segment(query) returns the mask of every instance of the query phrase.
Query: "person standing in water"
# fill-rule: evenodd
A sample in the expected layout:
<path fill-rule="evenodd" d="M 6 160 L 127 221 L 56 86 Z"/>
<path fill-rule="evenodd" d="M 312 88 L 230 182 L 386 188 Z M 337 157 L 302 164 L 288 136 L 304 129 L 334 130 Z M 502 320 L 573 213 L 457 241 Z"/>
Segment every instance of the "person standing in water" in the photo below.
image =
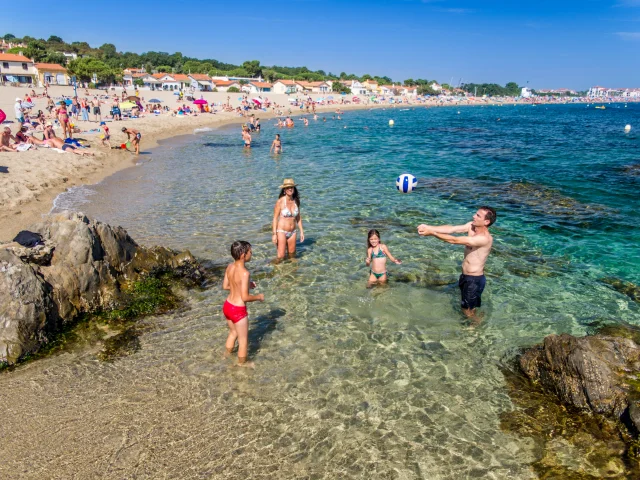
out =
<path fill-rule="evenodd" d="M 381 242 L 380 234 L 376 229 L 372 229 L 368 232 L 367 243 L 367 255 L 364 262 L 370 267 L 368 287 L 378 284 L 382 284 L 387 282 L 388 278 L 386 267 L 386 262 L 387 258 L 391 261 L 397 264 L 403 263 L 392 256 L 387 246 Z"/>
<path fill-rule="evenodd" d="M 290 256 L 294 256 L 296 252 L 296 243 L 297 235 L 296 224 L 300 232 L 300 243 L 304 242 L 304 234 L 300 211 L 300 199 L 296 184 L 292 178 L 284 179 L 283 184 L 279 187 L 281 190 L 279 197 L 275 205 L 272 226 L 272 242 L 277 246 L 277 258 L 280 260 L 284 258 L 287 250 Z"/>
<path fill-rule="evenodd" d="M 280 137 L 280 134 L 276 134 L 275 137 L 274 141 L 273 141 L 270 149 L 270 153 L 272 150 L 275 154 L 282 153 L 282 145 Z"/>
<path fill-rule="evenodd" d="M 464 258 L 458 284 L 461 291 L 461 307 L 466 317 L 478 320 L 475 314 L 477 308 L 481 307 L 481 295 L 485 287 L 486 281 L 484 274 L 484 268 L 492 246 L 493 238 L 487 229 L 496 221 L 497 214 L 494 208 L 482 205 L 473 216 L 473 220 L 463 225 L 455 226 L 448 225 L 440 226 L 420 225 L 417 232 L 422 236 L 433 236 L 448 243 L 465 246 Z M 454 233 L 466 233 L 468 236 L 453 236 Z"/>
<path fill-rule="evenodd" d="M 264 301 L 264 294 L 250 295 L 249 290 L 256 287 L 255 282 L 250 281 L 250 275 L 245 265 L 252 257 L 252 251 L 250 243 L 245 241 L 235 241 L 230 248 L 234 262 L 227 266 L 223 281 L 223 289 L 230 291 L 223 307 L 223 314 L 227 321 L 229 332 L 225 345 L 226 351 L 224 356 L 229 356 L 232 352 L 237 339 L 238 343 L 238 366 L 252 367 L 253 363 L 247 362 L 248 348 L 248 315 L 246 303 L 257 301 Z"/>

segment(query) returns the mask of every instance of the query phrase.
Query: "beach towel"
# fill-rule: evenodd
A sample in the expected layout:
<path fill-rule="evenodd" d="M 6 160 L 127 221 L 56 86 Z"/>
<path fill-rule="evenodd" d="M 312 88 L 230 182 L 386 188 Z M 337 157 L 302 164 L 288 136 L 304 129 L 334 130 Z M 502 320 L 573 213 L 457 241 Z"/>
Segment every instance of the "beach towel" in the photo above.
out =
<path fill-rule="evenodd" d="M 23 152 L 28 150 L 34 146 L 31 144 L 27 144 L 23 143 L 18 145 L 17 144 L 16 150 L 19 152 Z"/>

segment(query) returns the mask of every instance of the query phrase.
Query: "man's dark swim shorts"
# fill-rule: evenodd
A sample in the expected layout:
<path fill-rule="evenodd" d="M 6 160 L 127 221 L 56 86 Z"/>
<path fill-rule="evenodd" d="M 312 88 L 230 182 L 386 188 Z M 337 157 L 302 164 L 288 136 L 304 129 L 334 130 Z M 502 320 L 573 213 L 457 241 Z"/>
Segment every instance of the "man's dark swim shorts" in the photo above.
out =
<path fill-rule="evenodd" d="M 481 295 L 485 287 L 486 279 L 484 275 L 474 276 L 462 274 L 459 279 L 459 287 L 461 291 L 461 307 L 464 309 L 474 309 L 481 306 Z"/>

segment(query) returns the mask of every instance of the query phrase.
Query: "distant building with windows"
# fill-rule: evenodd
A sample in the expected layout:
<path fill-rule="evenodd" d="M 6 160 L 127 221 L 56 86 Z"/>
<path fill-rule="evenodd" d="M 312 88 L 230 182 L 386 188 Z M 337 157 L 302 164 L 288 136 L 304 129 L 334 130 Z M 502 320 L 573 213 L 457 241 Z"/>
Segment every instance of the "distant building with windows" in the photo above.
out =
<path fill-rule="evenodd" d="M 0 56 L 0 84 L 10 83 L 23 84 L 35 84 L 36 72 L 34 62 L 23 55 L 2 53 Z"/>

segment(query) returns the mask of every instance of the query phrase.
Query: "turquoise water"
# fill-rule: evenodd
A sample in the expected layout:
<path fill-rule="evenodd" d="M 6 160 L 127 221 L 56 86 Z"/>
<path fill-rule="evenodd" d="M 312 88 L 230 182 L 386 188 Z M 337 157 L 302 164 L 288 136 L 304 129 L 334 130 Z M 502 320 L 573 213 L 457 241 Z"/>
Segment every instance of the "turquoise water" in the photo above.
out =
<path fill-rule="evenodd" d="M 218 284 L 203 293 L 189 292 L 190 309 L 156 319 L 158 328 L 143 338 L 143 350 L 108 367 L 82 356 L 46 360 L 84 379 L 65 402 L 93 406 L 85 426 L 100 430 L 103 421 L 124 425 L 123 415 L 104 407 L 131 396 L 142 399 L 135 411 L 141 425 L 160 426 L 130 433 L 142 455 L 162 454 L 172 438 L 176 464 L 147 466 L 146 473 L 171 476 L 182 468 L 194 468 L 206 478 L 260 478 L 276 470 L 283 478 L 536 478 L 529 465 L 540 457 L 533 441 L 501 430 L 500 415 L 513 409 L 500 368 L 520 351 L 552 333 L 586 334 L 597 324 L 622 321 L 640 325 L 639 305 L 601 280 L 605 276 L 640 284 L 640 258 L 634 228 L 640 221 L 637 197 L 640 164 L 640 107 L 619 105 L 600 110 L 579 106 L 509 106 L 348 112 L 340 122 L 330 117 L 281 131 L 265 120 L 250 152 L 242 149 L 238 125 L 170 141 L 141 159 L 141 163 L 94 186 L 75 189 L 57 199 L 57 209 L 75 208 L 108 223 L 123 225 L 138 242 L 182 248 L 222 265 L 229 261 L 228 247 L 236 238 L 251 241 L 255 253 L 250 269 L 267 301 L 250 305 L 251 353 L 257 368 L 239 372 L 219 358 L 227 331 L 219 309 L 225 297 Z M 460 315 L 457 282 L 463 249 L 416 235 L 418 224 L 466 223 L 481 204 L 498 210 L 493 251 L 487 263 L 482 325 L 472 329 Z M 270 242 L 272 213 L 280 182 L 290 176 L 299 184 L 306 238 L 297 258 L 274 266 L 275 248 Z M 379 228 L 383 240 L 403 265 L 389 265 L 390 285 L 367 290 L 366 231 Z M 419 189 L 406 196 L 395 191 L 395 178 L 406 171 L 419 178 Z M 273 157 L 268 150 L 275 133 L 281 133 L 285 154 Z M 182 414 L 162 416 L 168 395 Z M 587 473 L 597 468 L 579 456 L 571 461 Z M 105 382 L 111 385 L 107 394 L 95 394 Z M 65 375 L 60 375 L 58 389 L 68 384 Z M 625 124 L 635 127 L 625 135 Z"/>

